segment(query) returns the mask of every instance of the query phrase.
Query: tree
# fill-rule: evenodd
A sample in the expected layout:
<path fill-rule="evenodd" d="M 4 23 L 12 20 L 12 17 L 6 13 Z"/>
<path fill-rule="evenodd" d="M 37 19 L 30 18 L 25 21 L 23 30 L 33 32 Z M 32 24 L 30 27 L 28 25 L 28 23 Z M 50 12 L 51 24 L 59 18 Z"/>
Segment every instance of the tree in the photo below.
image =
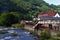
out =
<path fill-rule="evenodd" d="M 40 36 L 40 40 L 47 40 L 51 38 L 51 34 L 49 29 L 45 29 L 45 31 L 43 32 L 41 32 Z"/>
<path fill-rule="evenodd" d="M 17 16 L 16 18 L 14 15 L 6 13 L 2 13 L 0 17 L 0 25 L 1 25 L 5 26 L 3 25 L 8 26 L 12 26 L 10 25 L 18 22 Z"/>

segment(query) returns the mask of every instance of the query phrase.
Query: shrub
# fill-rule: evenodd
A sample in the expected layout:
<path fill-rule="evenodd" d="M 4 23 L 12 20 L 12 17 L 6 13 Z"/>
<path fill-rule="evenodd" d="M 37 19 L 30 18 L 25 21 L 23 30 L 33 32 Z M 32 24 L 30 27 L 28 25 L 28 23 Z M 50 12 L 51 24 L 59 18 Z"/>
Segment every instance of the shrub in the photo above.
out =
<path fill-rule="evenodd" d="M 20 24 L 20 28 L 23 29 L 24 29 L 25 25 L 24 24 Z"/>
<path fill-rule="evenodd" d="M 46 40 L 50 38 L 51 38 L 50 30 L 48 29 L 44 30 L 46 31 L 40 33 L 40 40 Z"/>
<path fill-rule="evenodd" d="M 12 26 L 15 28 L 25 29 L 24 28 L 25 25 L 23 24 L 14 24 Z"/>
<path fill-rule="evenodd" d="M 60 33 L 59 34 L 58 32 L 57 37 L 60 37 Z"/>

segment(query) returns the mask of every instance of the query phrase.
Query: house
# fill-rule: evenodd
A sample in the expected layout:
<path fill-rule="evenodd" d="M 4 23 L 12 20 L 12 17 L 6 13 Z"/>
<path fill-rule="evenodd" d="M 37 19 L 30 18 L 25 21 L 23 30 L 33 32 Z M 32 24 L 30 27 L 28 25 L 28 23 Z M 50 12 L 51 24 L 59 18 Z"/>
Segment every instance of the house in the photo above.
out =
<path fill-rule="evenodd" d="M 21 20 L 20 24 L 25 24 L 25 27 L 29 27 L 34 28 L 32 27 L 36 24 L 32 21 Z"/>
<path fill-rule="evenodd" d="M 48 28 L 53 29 L 54 29 L 56 30 L 57 29 L 58 31 L 60 27 L 59 28 L 60 25 L 57 24 L 60 24 L 60 17 L 59 13 L 54 12 L 56 11 L 51 10 L 47 10 L 47 11 L 42 12 L 38 14 L 36 20 L 39 22 L 32 28 L 35 28 L 36 30 L 37 26 L 39 30 L 41 27 L 43 28 L 48 27 Z M 42 26 L 43 24 L 44 25 L 46 26 Z M 42 25 L 40 25 L 41 23 Z M 56 26 L 56 29 L 55 29 L 55 28 Z M 38 25 L 39 25 L 39 26 L 38 27 Z M 49 26 L 47 26 L 47 25 L 48 25 Z"/>
<path fill-rule="evenodd" d="M 33 21 L 25 21 L 26 27 L 33 27 L 35 24 Z"/>
<path fill-rule="evenodd" d="M 35 26 L 35 23 L 32 21 L 28 21 L 24 20 L 23 24 L 25 24 L 25 27 L 23 27 L 27 30 L 31 30 L 34 31 L 33 26 Z"/>

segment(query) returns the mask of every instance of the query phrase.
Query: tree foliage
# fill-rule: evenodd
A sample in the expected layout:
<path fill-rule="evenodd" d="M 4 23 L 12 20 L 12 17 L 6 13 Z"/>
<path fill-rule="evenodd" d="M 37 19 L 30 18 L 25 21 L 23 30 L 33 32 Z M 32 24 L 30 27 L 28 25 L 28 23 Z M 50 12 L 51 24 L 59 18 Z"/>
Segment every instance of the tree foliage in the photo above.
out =
<path fill-rule="evenodd" d="M 0 16 L 0 25 L 3 26 L 3 25 L 6 26 L 11 26 L 12 24 L 19 23 L 20 20 L 32 20 L 32 17 L 28 15 L 25 15 L 20 13 L 20 14 L 17 12 L 3 12 Z"/>
<path fill-rule="evenodd" d="M 0 5 L 1 3 L 0 8 L 1 11 L 0 12 L 6 11 L 10 12 L 13 11 L 13 12 L 17 11 L 21 13 L 26 14 L 33 13 L 31 14 L 35 13 L 40 12 L 45 10 L 54 9 L 55 7 L 57 6 L 53 5 L 54 6 L 50 5 L 44 1 L 42 0 L 0 0 Z M 54 8 L 53 8 L 53 7 L 54 7 Z"/>
<path fill-rule="evenodd" d="M 11 24 L 19 22 L 18 21 L 17 17 L 13 16 L 15 15 L 9 14 L 4 12 L 4 13 L 1 14 L 0 19 L 0 25 L 9 26 L 11 26 Z"/>

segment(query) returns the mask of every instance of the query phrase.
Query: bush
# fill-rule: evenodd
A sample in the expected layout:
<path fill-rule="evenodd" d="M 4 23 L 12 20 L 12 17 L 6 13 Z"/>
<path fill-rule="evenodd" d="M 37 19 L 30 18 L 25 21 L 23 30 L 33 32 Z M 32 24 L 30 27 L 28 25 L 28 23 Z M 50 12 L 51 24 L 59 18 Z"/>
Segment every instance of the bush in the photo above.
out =
<path fill-rule="evenodd" d="M 24 29 L 25 25 L 24 24 L 20 24 L 20 28 L 23 29 Z"/>
<path fill-rule="evenodd" d="M 13 28 L 17 28 L 24 29 L 25 25 L 23 24 L 13 24 L 12 26 Z"/>
<path fill-rule="evenodd" d="M 40 33 L 40 40 L 47 40 L 51 38 L 50 30 L 48 29 L 44 30 L 46 31 Z"/>
<path fill-rule="evenodd" d="M 51 39 L 47 39 L 50 40 L 57 40 L 53 38 L 49 38 Z"/>
<path fill-rule="evenodd" d="M 60 37 L 60 33 L 59 34 L 58 32 L 57 37 Z"/>

